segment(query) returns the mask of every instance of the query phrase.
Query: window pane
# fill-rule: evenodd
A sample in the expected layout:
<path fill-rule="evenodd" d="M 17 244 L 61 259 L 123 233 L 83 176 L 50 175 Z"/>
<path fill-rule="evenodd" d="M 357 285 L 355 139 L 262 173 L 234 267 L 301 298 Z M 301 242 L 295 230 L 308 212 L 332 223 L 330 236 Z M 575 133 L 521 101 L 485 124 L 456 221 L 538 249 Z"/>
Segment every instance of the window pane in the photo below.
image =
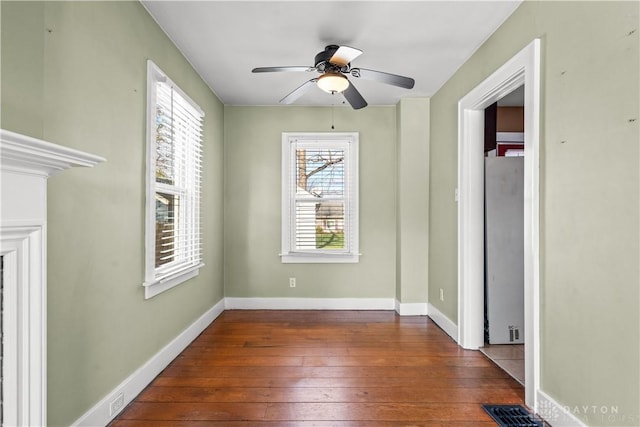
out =
<path fill-rule="evenodd" d="M 175 240 L 177 223 L 178 199 L 176 195 L 158 192 L 156 195 L 156 234 L 155 257 L 155 268 L 173 261 L 175 256 Z"/>
<path fill-rule="evenodd" d="M 319 198 L 326 197 L 340 197 L 344 196 L 344 150 L 318 149 L 298 149 L 296 152 L 296 182 L 298 189 L 298 194 L 302 191 Z"/>
<path fill-rule="evenodd" d="M 299 200 L 296 202 L 295 223 L 295 245 L 297 250 L 314 250 L 318 249 L 329 250 L 342 250 L 345 248 L 344 241 L 344 204 L 342 201 L 322 202 L 315 200 L 303 201 Z"/>
<path fill-rule="evenodd" d="M 321 202 L 316 205 L 316 248 L 330 250 L 332 249 L 341 250 L 345 248 L 344 241 L 344 202 Z"/>
<path fill-rule="evenodd" d="M 175 151 L 172 113 L 171 88 L 161 83 L 158 83 L 158 100 L 156 107 L 155 123 L 156 127 L 156 182 L 171 184 L 175 184 Z"/>

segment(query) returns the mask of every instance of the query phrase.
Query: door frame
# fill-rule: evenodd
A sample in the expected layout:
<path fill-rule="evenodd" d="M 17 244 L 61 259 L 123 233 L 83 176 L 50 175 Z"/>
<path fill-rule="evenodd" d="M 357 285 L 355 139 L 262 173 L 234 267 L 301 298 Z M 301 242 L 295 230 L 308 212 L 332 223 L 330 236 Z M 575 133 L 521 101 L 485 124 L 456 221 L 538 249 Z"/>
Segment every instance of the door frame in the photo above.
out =
<path fill-rule="evenodd" d="M 458 104 L 458 344 L 467 349 L 477 349 L 484 345 L 484 123 L 484 109 L 523 84 L 525 93 L 524 112 L 525 129 L 524 188 L 524 258 L 525 396 L 526 405 L 536 410 L 536 394 L 540 387 L 540 362 L 539 269 L 540 264 L 539 241 L 539 164 L 540 142 L 540 39 L 535 39 L 527 46 L 461 99 Z"/>

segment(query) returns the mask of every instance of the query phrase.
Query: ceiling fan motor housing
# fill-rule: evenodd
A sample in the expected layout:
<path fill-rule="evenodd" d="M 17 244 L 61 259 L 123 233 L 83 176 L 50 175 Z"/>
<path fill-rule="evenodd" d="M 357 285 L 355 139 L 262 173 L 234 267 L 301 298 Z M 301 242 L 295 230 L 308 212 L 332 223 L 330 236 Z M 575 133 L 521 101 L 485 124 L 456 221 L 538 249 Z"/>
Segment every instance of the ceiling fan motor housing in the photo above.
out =
<path fill-rule="evenodd" d="M 319 73 L 324 73 L 325 71 L 338 72 L 348 72 L 348 65 L 342 66 L 342 67 L 336 64 L 331 64 L 330 60 L 333 56 L 340 46 L 336 45 L 327 45 L 324 51 L 318 53 L 315 57 L 315 67 Z"/>

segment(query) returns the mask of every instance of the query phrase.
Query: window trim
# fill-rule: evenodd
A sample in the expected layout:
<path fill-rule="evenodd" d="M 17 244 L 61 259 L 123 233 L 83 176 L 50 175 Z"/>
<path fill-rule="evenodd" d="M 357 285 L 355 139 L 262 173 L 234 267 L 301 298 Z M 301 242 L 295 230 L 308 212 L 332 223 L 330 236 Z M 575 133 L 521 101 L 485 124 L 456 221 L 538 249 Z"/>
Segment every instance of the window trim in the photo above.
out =
<path fill-rule="evenodd" d="M 359 173 L 358 169 L 359 163 L 358 157 L 359 137 L 359 132 L 328 132 L 300 133 L 282 132 L 282 170 L 281 243 L 282 253 L 280 254 L 282 263 L 358 263 L 360 255 L 359 250 L 359 187 L 358 183 Z M 293 147 L 296 142 L 310 143 L 317 142 L 324 142 L 328 145 L 344 147 L 346 159 L 345 165 L 346 169 L 345 200 L 345 229 L 349 229 L 349 234 L 344 238 L 348 239 L 348 251 L 344 252 L 312 251 L 307 252 L 292 250 L 292 237 L 294 216 L 291 189 L 293 188 L 290 184 L 292 167 L 295 163 L 295 151 Z"/>
<path fill-rule="evenodd" d="M 156 169 L 155 158 L 152 154 L 155 150 L 156 129 L 154 125 L 155 119 L 155 107 L 157 100 L 156 84 L 160 82 L 167 83 L 204 118 L 204 111 L 151 60 L 147 60 L 147 93 L 146 116 L 146 172 L 145 229 L 145 278 L 143 284 L 145 291 L 145 299 L 149 299 L 198 275 L 200 268 L 204 266 L 201 260 L 198 264 L 192 264 L 171 272 L 166 271 L 159 275 L 155 265 L 156 225 L 156 208 L 155 195 L 157 191 L 162 189 L 162 185 L 158 188 L 156 182 Z M 201 227 L 198 222 L 197 227 Z"/>

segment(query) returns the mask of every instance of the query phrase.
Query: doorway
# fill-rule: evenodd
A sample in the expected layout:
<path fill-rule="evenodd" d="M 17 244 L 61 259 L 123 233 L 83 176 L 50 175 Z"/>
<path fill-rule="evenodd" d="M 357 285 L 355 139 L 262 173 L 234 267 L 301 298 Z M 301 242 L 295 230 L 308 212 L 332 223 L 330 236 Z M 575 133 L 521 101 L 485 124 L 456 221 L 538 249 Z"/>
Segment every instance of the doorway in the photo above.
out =
<path fill-rule="evenodd" d="M 525 386 L 524 365 L 524 178 L 524 85 L 520 87 L 485 109 L 484 168 L 484 203 L 485 207 L 484 234 L 485 277 L 484 282 L 484 345 L 479 350 L 521 384 Z"/>
<path fill-rule="evenodd" d="M 477 350 L 484 345 L 484 148 L 484 109 L 522 85 L 525 87 L 524 202 L 524 266 L 525 380 L 525 403 L 535 411 L 539 387 L 539 160 L 540 62 L 540 40 L 536 39 L 460 100 L 458 107 L 458 315 L 458 343 L 464 348 Z"/>

